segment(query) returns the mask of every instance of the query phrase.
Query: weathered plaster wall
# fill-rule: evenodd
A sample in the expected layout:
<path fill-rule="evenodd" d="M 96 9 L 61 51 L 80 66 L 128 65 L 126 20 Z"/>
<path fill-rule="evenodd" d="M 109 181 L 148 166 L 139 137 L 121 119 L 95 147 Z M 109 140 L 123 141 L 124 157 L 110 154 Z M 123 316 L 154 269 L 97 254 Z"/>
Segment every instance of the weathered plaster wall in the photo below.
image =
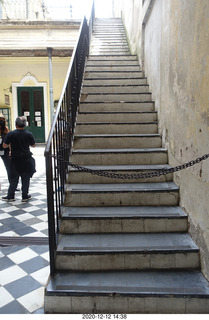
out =
<path fill-rule="evenodd" d="M 141 1 L 135 0 L 114 0 L 114 13 L 116 17 L 122 17 L 126 31 L 127 37 L 128 42 L 129 42 L 131 53 L 134 54 L 138 55 L 139 59 L 141 56 L 141 35 L 142 31 L 138 24 L 139 24 L 142 18 Z"/>
<path fill-rule="evenodd" d="M 178 165 L 192 160 L 209 152 L 209 0 L 154 0 L 151 12 L 145 24 L 141 50 L 137 51 L 140 57 L 144 51 L 144 69 L 150 85 L 159 115 L 159 128 L 163 138 L 163 142 L 169 152 L 169 161 L 171 165 Z M 197 165 L 175 174 L 175 182 L 180 186 L 180 204 L 188 214 L 191 234 L 200 247 L 203 271 L 209 280 L 209 159 Z M 135 27 L 142 30 L 142 21 L 139 14 L 139 23 Z M 125 23 L 131 23 L 130 19 L 123 19 Z M 127 14 L 123 10 L 123 17 Z M 135 34 L 141 34 L 138 30 Z M 143 1 L 138 0 L 139 4 Z M 130 26 L 125 28 L 130 29 Z"/>

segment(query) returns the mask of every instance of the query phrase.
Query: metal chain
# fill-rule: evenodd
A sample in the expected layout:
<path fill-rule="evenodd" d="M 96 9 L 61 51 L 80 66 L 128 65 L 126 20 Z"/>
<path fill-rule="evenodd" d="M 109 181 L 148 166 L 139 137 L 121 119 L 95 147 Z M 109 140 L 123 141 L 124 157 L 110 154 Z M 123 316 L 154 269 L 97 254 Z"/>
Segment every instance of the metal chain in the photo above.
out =
<path fill-rule="evenodd" d="M 166 175 L 170 173 L 174 173 L 175 172 L 180 171 L 189 167 L 191 167 L 200 162 L 209 158 L 209 154 L 206 154 L 196 159 L 183 164 L 175 167 L 171 167 L 170 169 L 161 169 L 138 174 L 136 173 L 130 174 L 116 173 L 110 172 L 103 170 L 95 170 L 82 166 L 73 163 L 69 161 L 65 161 L 63 160 L 59 157 L 53 156 L 53 157 L 62 162 L 67 164 L 73 168 L 78 169 L 78 170 L 83 172 L 87 172 L 94 175 L 103 176 L 108 178 L 123 179 L 130 179 L 128 180 L 137 179 L 143 179 L 162 176 L 162 175 Z"/>

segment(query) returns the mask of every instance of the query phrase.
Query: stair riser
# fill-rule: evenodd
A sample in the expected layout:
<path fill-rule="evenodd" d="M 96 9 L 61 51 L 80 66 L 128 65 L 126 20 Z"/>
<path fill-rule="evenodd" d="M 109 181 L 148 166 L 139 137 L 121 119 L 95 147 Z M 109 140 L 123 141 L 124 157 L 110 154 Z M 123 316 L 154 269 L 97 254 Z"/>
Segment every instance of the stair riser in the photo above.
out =
<path fill-rule="evenodd" d="M 56 260 L 56 265 L 57 269 L 65 270 L 78 271 L 84 271 L 123 270 L 130 270 L 171 269 L 180 269 L 185 268 L 190 269 L 195 269 L 199 268 L 199 253 L 192 252 L 182 253 L 164 253 L 166 254 L 158 253 L 146 253 L 146 251 L 143 253 L 123 253 L 125 252 L 117 253 L 106 253 L 98 254 L 90 253 L 83 254 L 78 252 L 74 254 L 58 254 Z"/>
<path fill-rule="evenodd" d="M 123 26 L 113 27 L 115 26 L 107 26 L 103 25 L 105 26 L 95 26 L 93 33 L 93 37 L 95 37 L 95 35 L 107 35 L 105 36 L 109 37 L 109 35 L 114 34 L 119 34 L 123 36 L 125 36 L 124 30 Z"/>
<path fill-rule="evenodd" d="M 110 112 L 108 111 L 117 112 L 123 112 L 127 111 L 134 112 L 153 112 L 154 110 L 154 103 L 152 102 L 142 102 L 140 103 L 81 103 L 79 107 L 80 112 L 88 112 L 86 111 L 93 112 Z M 157 119 L 157 113 L 155 117 L 156 118 L 149 118 L 149 121 L 154 121 L 152 120 Z M 142 119 L 142 115 L 140 115 L 140 119 Z M 112 118 L 111 116 L 111 120 L 112 122 Z M 107 116 L 106 114 L 105 117 Z M 143 121 L 145 120 L 140 120 Z"/>
<path fill-rule="evenodd" d="M 104 50 L 108 51 L 112 54 L 113 52 L 117 50 L 122 52 L 125 51 L 129 52 L 129 48 L 128 46 L 123 44 L 124 43 L 116 43 L 113 45 L 109 45 L 104 43 L 106 42 L 104 40 L 103 43 L 99 45 L 96 45 L 96 44 L 91 47 L 91 52 Z"/>
<path fill-rule="evenodd" d="M 64 206 L 69 206 L 84 207 L 89 206 L 93 207 L 100 206 L 140 206 L 138 205 L 145 206 L 174 206 L 178 205 L 179 196 L 177 190 L 176 192 L 172 191 L 168 191 L 160 192 L 156 191 L 154 192 L 138 192 L 140 191 L 133 192 L 129 191 L 121 192 L 100 192 L 102 193 L 96 192 L 79 192 L 73 191 L 75 192 L 66 191 Z"/>
<path fill-rule="evenodd" d="M 106 93 L 113 94 L 122 94 L 125 92 L 128 94 L 145 93 L 149 92 L 149 87 L 147 86 L 143 86 L 143 85 L 141 86 L 135 86 L 109 87 L 83 87 L 82 92 L 82 94 L 95 94 L 95 95 L 100 93 L 103 94 L 108 94 Z"/>
<path fill-rule="evenodd" d="M 117 45 L 118 44 L 127 46 L 127 42 L 126 37 L 122 36 L 123 37 L 118 37 L 118 33 L 117 36 L 117 37 L 114 41 L 114 43 Z M 102 44 L 103 46 L 103 44 L 112 46 L 113 44 L 111 40 L 107 37 L 103 36 L 105 37 L 102 36 L 103 39 Z M 100 40 L 98 36 L 95 36 L 93 41 L 93 45 L 96 46 L 101 45 L 101 38 Z M 115 39 L 115 34 L 111 34 L 110 37 L 114 36 Z"/>
<path fill-rule="evenodd" d="M 157 113 L 153 112 L 153 113 L 149 112 L 139 113 L 125 113 L 127 112 L 121 113 L 106 113 L 102 112 L 104 113 L 79 113 L 77 118 L 77 122 L 80 123 L 84 123 L 82 122 L 89 123 L 93 122 L 106 123 L 122 123 L 126 122 L 130 123 L 143 122 L 148 122 L 157 121 Z M 126 133 L 126 129 L 125 131 L 124 129 L 123 134 Z"/>
<path fill-rule="evenodd" d="M 78 184 L 99 183 L 105 184 L 106 183 L 110 184 L 111 183 L 128 183 L 133 182 L 131 183 L 138 182 L 167 182 L 172 181 L 173 177 L 173 175 L 171 174 L 158 177 L 142 179 L 135 179 L 131 180 L 125 179 L 117 179 L 104 177 L 90 174 L 91 173 L 79 172 L 73 172 L 73 171 L 69 173 L 68 178 L 68 183 Z M 136 171 L 132 172 L 130 171 L 120 171 L 124 174 L 140 173 L 144 173 L 141 171 Z"/>
<path fill-rule="evenodd" d="M 93 48 L 95 44 L 95 42 L 101 41 L 100 42 L 101 47 L 105 42 L 106 41 L 110 41 L 115 43 L 116 42 L 117 44 L 118 40 L 124 41 L 123 42 L 123 44 L 126 40 L 126 36 L 118 32 L 113 32 L 111 33 L 106 34 L 104 33 L 97 33 L 93 38 L 93 39 L 92 43 L 91 48 Z M 128 47 L 126 42 L 125 45 L 127 47 Z M 111 42 L 111 46 L 115 46 L 112 44 Z"/>
<path fill-rule="evenodd" d="M 100 60 L 96 59 L 94 60 L 92 59 L 88 59 L 87 63 L 87 67 L 104 66 L 117 66 L 115 65 L 122 66 L 135 66 L 139 67 L 139 63 L 138 60 L 126 60 L 126 59 L 124 56 L 122 60 L 109 60 L 100 58 Z"/>
<path fill-rule="evenodd" d="M 138 66 L 124 66 L 118 65 L 120 66 L 87 66 L 85 70 L 85 72 L 121 72 L 128 71 L 126 72 L 139 71 L 140 73 L 140 67 Z"/>
<path fill-rule="evenodd" d="M 104 23 L 105 24 L 98 24 L 94 25 L 93 34 L 93 35 L 98 32 L 101 31 L 101 33 L 104 32 L 115 32 L 113 31 L 118 30 L 123 31 L 123 35 L 124 33 L 124 28 L 123 24 L 112 23 L 108 24 Z"/>
<path fill-rule="evenodd" d="M 111 233 L 133 233 L 168 232 L 186 232 L 188 227 L 187 223 L 187 219 L 170 219 L 162 218 L 157 220 L 153 218 L 147 219 L 148 218 L 130 219 L 122 219 L 116 218 L 104 219 L 100 218 L 96 219 L 83 219 L 79 219 L 62 220 L 60 230 L 62 234 L 67 233 L 75 234 L 78 233 Z"/>
<path fill-rule="evenodd" d="M 117 57 L 113 55 L 111 56 L 100 55 L 96 56 L 95 55 L 93 56 L 90 55 L 88 59 L 88 62 L 92 63 L 92 62 L 96 60 L 101 61 L 101 60 L 103 61 L 107 61 L 108 63 L 114 61 L 126 61 L 127 63 L 127 59 L 129 61 L 135 61 L 137 60 L 137 56 L 131 55 L 127 55 L 117 56 Z"/>
<path fill-rule="evenodd" d="M 75 163 L 82 165 L 134 165 L 137 163 L 138 165 L 149 164 L 166 164 L 167 162 L 167 153 L 163 152 L 155 153 L 156 152 L 152 152 L 148 153 L 117 153 L 113 154 L 105 153 L 102 154 L 98 153 L 87 153 L 83 154 L 77 153 L 73 153 L 71 159 L 72 162 Z"/>
<path fill-rule="evenodd" d="M 108 29 L 104 28 L 104 30 L 100 29 L 94 31 L 92 39 L 93 41 L 91 43 L 91 47 L 93 46 L 96 40 L 100 40 L 102 42 L 103 39 L 105 39 L 109 40 L 114 39 L 113 42 L 116 39 L 126 39 L 126 36 L 123 29 L 122 28 L 118 29 Z M 127 41 L 126 44 L 127 46 Z"/>
<path fill-rule="evenodd" d="M 130 125 L 122 124 L 104 124 L 96 125 L 98 124 L 93 125 L 88 123 L 89 124 L 83 125 L 78 125 L 77 123 L 76 130 L 76 134 L 122 134 L 125 132 L 128 134 L 135 134 L 133 133 L 142 134 L 153 134 L 158 132 L 158 128 L 157 124 L 143 125 L 134 124 Z"/>
<path fill-rule="evenodd" d="M 91 80 L 85 79 L 83 83 L 84 87 L 83 85 L 82 93 L 85 88 L 85 91 L 87 87 L 84 86 L 88 86 L 89 90 L 91 87 L 91 86 L 95 86 L 99 87 L 100 86 L 104 86 L 104 88 L 102 89 L 106 90 L 105 86 L 124 86 L 123 88 L 128 88 L 125 86 L 130 86 L 145 85 L 147 84 L 147 82 L 146 78 L 141 78 L 137 79 L 101 79 Z"/>
<path fill-rule="evenodd" d="M 145 137 L 141 138 L 137 137 L 124 137 L 120 138 L 120 137 L 116 138 L 112 137 L 106 138 L 101 137 L 87 138 L 89 137 L 85 138 L 75 136 L 74 144 L 74 148 L 77 149 L 88 149 L 101 148 L 105 149 L 108 148 L 112 149 L 117 148 L 115 149 L 122 148 L 156 148 L 161 147 L 162 142 L 160 137 Z"/>
<path fill-rule="evenodd" d="M 85 314 L 134 314 L 203 314 L 209 314 L 209 308 L 208 299 L 196 297 L 188 297 L 186 294 L 184 297 L 176 295 L 156 295 L 150 296 L 145 293 L 140 296 L 137 296 L 133 294 L 128 295 L 122 294 L 108 295 L 93 293 L 95 294 L 75 294 L 59 296 L 58 295 L 50 296 L 45 296 L 45 312 L 50 313 L 65 313 L 80 314 L 82 305 L 82 313 Z"/>
<path fill-rule="evenodd" d="M 126 42 L 126 37 L 118 33 L 112 33 L 107 35 L 105 34 L 98 34 L 93 37 L 93 43 L 91 47 L 91 49 L 95 47 L 94 46 L 97 44 L 94 42 L 99 42 L 100 40 L 100 46 L 102 47 L 105 43 L 107 41 L 111 41 L 111 48 L 112 46 L 114 49 L 114 45 L 112 43 L 117 44 L 115 45 L 120 44 L 122 48 L 124 43 L 124 47 L 125 47 L 129 48 Z M 115 53 L 111 53 L 111 55 L 113 54 Z M 121 40 L 121 44 L 120 42 Z"/>
<path fill-rule="evenodd" d="M 85 72 L 85 79 L 93 79 L 97 78 L 112 79 L 122 79 L 131 78 L 129 79 L 138 78 L 143 78 L 144 76 L 143 72 L 131 72 L 133 73 L 125 72 L 117 72 L 119 73 L 113 72 Z"/>
<path fill-rule="evenodd" d="M 102 54 L 108 54 L 106 55 L 110 54 L 108 55 L 117 54 L 119 55 L 124 54 L 128 54 L 129 52 L 128 50 L 124 49 L 125 50 L 117 49 L 113 49 L 109 50 L 105 49 L 102 49 L 102 47 L 99 49 L 95 49 L 91 51 L 91 54 L 97 54 L 95 55 Z"/>
<path fill-rule="evenodd" d="M 81 102 L 119 102 L 123 101 L 132 102 L 147 101 L 151 101 L 151 94 L 149 93 L 142 93 L 140 94 L 82 94 L 81 97 Z"/>

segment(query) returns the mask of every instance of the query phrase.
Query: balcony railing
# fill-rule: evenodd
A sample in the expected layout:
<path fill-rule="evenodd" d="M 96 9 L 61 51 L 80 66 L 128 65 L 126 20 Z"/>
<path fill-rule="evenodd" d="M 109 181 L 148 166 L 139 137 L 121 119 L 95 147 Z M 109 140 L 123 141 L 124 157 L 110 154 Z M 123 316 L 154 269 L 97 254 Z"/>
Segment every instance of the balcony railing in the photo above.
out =
<path fill-rule="evenodd" d="M 88 24 L 85 16 L 82 21 L 76 46 L 75 46 L 67 74 L 54 119 L 45 148 L 46 171 L 47 191 L 48 215 L 50 263 L 51 273 L 52 275 L 55 271 L 55 265 L 57 242 L 59 234 L 60 224 L 60 220 L 62 216 L 62 209 L 64 198 L 64 188 L 66 180 L 66 175 L 68 171 L 68 165 L 64 162 L 69 160 L 71 153 L 72 144 L 77 110 L 79 103 L 84 71 L 86 59 L 89 53 L 89 41 L 94 19 L 94 1 L 89 22 Z"/>

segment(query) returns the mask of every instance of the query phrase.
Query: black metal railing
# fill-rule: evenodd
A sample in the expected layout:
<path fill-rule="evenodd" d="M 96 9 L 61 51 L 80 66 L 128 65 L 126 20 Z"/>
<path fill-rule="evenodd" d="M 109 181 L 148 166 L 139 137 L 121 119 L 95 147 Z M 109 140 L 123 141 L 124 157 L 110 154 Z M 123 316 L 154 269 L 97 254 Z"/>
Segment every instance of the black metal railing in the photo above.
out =
<path fill-rule="evenodd" d="M 58 103 L 57 108 L 46 145 L 45 151 L 46 171 L 47 198 L 48 212 L 48 228 L 49 240 L 50 266 L 51 274 L 55 273 L 55 265 L 57 242 L 59 234 L 60 220 L 62 213 L 62 209 L 64 198 L 64 189 L 68 167 L 66 163 L 69 159 L 71 152 L 74 131 L 77 111 L 79 103 L 86 58 L 89 53 L 89 26 L 85 16 L 80 27 L 77 43 L 74 49 L 61 95 Z M 94 0 L 90 20 L 93 26 L 94 8 Z"/>

